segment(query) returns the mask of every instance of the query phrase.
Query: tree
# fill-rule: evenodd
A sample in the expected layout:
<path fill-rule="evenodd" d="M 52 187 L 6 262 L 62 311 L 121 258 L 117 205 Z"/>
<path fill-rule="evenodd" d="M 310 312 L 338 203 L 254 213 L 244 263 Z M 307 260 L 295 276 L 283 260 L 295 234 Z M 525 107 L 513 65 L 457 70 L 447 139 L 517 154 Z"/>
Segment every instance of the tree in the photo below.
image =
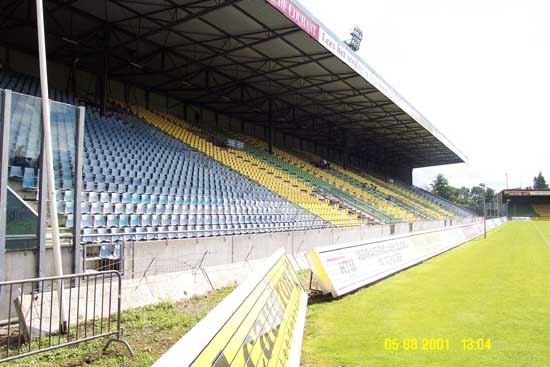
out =
<path fill-rule="evenodd" d="M 495 190 L 489 187 L 487 187 L 486 190 L 486 201 L 487 203 L 491 203 L 496 201 L 496 197 Z"/>
<path fill-rule="evenodd" d="M 534 177 L 533 186 L 534 189 L 548 189 L 548 184 L 547 184 L 545 179 L 541 172 L 539 172 L 538 176 L 536 176 Z"/>
<path fill-rule="evenodd" d="M 466 207 L 470 210 L 476 212 L 481 216 L 483 212 L 483 200 L 487 203 L 494 203 L 496 195 L 494 189 L 487 187 L 483 184 L 476 185 L 471 188 L 463 187 L 458 188 L 451 186 L 446 178 L 441 173 L 431 182 L 431 192 L 437 195 L 453 202 L 459 205 Z"/>
<path fill-rule="evenodd" d="M 464 205 L 468 204 L 469 201 L 471 196 L 470 191 L 470 189 L 466 187 L 461 187 L 458 191 L 457 202 Z"/>
<path fill-rule="evenodd" d="M 470 207 L 479 212 L 481 211 L 482 212 L 483 205 L 483 201 L 485 196 L 485 189 L 484 187 L 480 185 L 475 185 L 477 186 L 472 187 L 470 191 L 471 195 L 470 196 L 469 208 Z"/>
<path fill-rule="evenodd" d="M 452 195 L 451 194 L 451 189 L 449 185 L 449 183 L 446 177 L 442 174 L 438 174 L 434 180 L 431 185 L 431 192 L 443 198 L 450 200 Z"/>

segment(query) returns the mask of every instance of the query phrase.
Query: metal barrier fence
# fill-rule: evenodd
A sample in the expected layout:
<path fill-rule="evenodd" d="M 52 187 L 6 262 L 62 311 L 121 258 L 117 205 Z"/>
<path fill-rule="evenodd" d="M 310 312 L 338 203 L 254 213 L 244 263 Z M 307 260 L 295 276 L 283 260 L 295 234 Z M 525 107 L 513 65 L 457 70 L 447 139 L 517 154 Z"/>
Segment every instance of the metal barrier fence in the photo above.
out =
<path fill-rule="evenodd" d="M 117 270 L 91 273 L 0 282 L 0 298 L 8 309 L 8 318 L 0 328 L 0 363 L 100 338 L 109 338 L 103 351 L 114 341 L 125 345 L 130 355 L 134 355 L 130 345 L 122 339 L 122 332 L 120 316 L 121 310 L 121 277 Z"/>

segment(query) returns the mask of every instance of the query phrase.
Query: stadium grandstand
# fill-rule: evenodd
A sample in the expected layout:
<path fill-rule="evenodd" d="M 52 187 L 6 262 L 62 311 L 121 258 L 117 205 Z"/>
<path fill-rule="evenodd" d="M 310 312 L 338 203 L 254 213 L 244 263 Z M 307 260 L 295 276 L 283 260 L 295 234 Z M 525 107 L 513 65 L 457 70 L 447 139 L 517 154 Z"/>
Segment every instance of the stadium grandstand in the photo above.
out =
<path fill-rule="evenodd" d="M 257 317 L 241 325 L 259 325 L 280 340 L 281 357 L 301 338 L 308 298 L 296 268 L 309 269 L 326 294 L 328 281 L 320 264 L 327 256 L 338 279 L 354 284 L 330 291 L 335 297 L 445 252 L 505 223 L 505 217 L 483 221 L 473 213 L 412 184 L 412 173 L 415 168 L 466 162 L 467 158 L 431 123 L 363 61 L 348 44 L 342 41 L 297 1 L 284 0 L 70 1 L 46 0 L 37 3 L 8 0 L 3 2 L 0 48 L 0 335 L 7 324 L 6 344 L 0 341 L 0 363 L 101 337 L 124 344 L 132 355 L 130 345 L 121 339 L 121 310 L 154 304 L 167 299 L 176 300 L 239 284 L 246 286 L 223 301 L 254 308 Z M 507 191 L 500 197 L 524 216 L 548 216 L 550 211 L 543 199 L 531 201 Z M 320 245 L 357 256 L 358 268 L 344 256 L 315 255 Z M 361 247 L 379 241 L 375 251 L 347 250 L 360 242 Z M 32 340 L 57 334 L 46 348 Z M 352 273 L 358 270 L 372 273 L 360 283 Z M 212 353 L 221 366 L 225 355 L 216 349 Z M 204 354 L 204 360 L 213 365 L 211 354 Z M 260 294 L 252 305 L 250 294 Z M 9 342 L 18 339 L 17 349 Z"/>
<path fill-rule="evenodd" d="M 540 189 L 504 189 L 497 196 L 497 204 L 507 208 L 507 216 L 515 218 L 526 218 L 546 220 L 550 219 L 550 190 Z"/>
<path fill-rule="evenodd" d="M 60 3 L 46 0 L 48 60 L 52 103 L 52 124 L 58 211 L 64 233 L 76 242 L 97 243 L 125 240 L 160 240 L 369 225 L 442 220 L 472 216 L 472 213 L 412 185 L 413 168 L 462 162 L 466 159 L 438 130 L 349 49 L 299 4 L 280 1 L 190 1 L 129 4 L 121 1 Z M 3 70 L 0 75 L 0 89 L 13 91 L 9 153 L 9 192 L 33 212 L 40 213 L 40 187 L 41 111 L 39 82 L 36 64 L 35 26 L 27 21 L 27 7 L 17 1 L 7 2 L 0 49 Z M 15 248 L 39 245 L 18 239 L 10 245 Z M 77 118 L 70 106 L 85 106 L 84 116 Z M 79 118 L 83 120 L 82 147 L 78 146 Z"/>

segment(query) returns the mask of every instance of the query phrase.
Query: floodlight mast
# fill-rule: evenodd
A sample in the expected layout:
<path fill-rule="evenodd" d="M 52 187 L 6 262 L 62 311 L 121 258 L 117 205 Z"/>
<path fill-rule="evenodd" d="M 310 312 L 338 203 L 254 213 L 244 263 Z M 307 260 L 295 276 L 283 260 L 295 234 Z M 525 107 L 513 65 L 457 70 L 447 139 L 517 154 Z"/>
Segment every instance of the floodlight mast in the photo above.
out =
<path fill-rule="evenodd" d="M 351 49 L 356 52 L 359 51 L 363 37 L 363 33 L 359 26 L 355 25 L 350 31 L 350 34 L 352 38 L 349 40 L 345 41 L 345 44 Z"/>

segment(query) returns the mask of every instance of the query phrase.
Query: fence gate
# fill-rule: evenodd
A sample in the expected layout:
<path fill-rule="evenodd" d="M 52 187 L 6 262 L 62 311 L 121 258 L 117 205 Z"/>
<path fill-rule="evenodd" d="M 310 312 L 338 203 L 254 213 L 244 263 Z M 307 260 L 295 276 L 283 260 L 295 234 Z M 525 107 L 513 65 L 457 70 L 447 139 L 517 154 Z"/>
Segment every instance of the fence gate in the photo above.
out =
<path fill-rule="evenodd" d="M 116 271 L 106 271 L 71 275 L 0 282 L 0 301 L 3 307 L 7 307 L 7 319 L 3 321 L 0 330 L 0 363 L 100 338 L 108 338 L 104 350 L 113 342 L 123 343 L 132 357 L 133 352 L 129 344 L 123 340 L 120 317 L 121 309 L 121 275 Z"/>

